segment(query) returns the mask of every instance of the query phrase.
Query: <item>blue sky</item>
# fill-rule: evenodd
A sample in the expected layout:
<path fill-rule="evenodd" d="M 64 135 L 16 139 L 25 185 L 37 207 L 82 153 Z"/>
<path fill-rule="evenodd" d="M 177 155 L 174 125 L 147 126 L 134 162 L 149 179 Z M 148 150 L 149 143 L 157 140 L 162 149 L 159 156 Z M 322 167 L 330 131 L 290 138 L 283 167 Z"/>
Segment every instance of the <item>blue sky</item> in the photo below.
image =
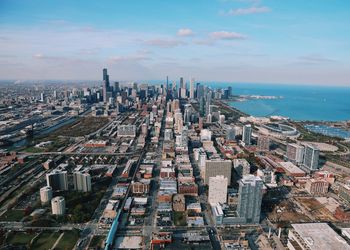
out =
<path fill-rule="evenodd" d="M 299 83 L 333 85 L 350 85 L 350 1 L 346 0 L 174 0 L 129 0 L 125 1 L 51 0 L 0 0 L 0 79 L 74 79 L 99 80 L 101 76 L 101 69 L 107 66 L 112 80 L 141 80 L 164 79 L 167 74 L 172 79 L 196 77 L 199 81 L 258 82 L 273 83 Z"/>

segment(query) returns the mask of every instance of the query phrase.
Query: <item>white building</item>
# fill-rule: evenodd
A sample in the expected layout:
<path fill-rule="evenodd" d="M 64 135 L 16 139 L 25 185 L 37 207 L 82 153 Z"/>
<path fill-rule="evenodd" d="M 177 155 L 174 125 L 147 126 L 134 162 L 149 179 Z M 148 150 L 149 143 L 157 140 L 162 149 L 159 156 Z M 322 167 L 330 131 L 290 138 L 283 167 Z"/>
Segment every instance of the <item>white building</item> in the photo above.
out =
<path fill-rule="evenodd" d="M 73 174 L 74 188 L 76 190 L 86 192 L 90 192 L 91 190 L 91 177 L 89 173 L 78 172 L 74 172 Z"/>
<path fill-rule="evenodd" d="M 191 78 L 190 83 L 190 99 L 194 99 L 194 85 L 195 79 L 193 78 Z"/>
<path fill-rule="evenodd" d="M 46 204 L 46 203 L 50 202 L 50 201 L 52 198 L 52 188 L 49 186 L 45 186 L 40 189 L 40 199 L 42 204 Z"/>
<path fill-rule="evenodd" d="M 294 143 L 289 143 L 287 146 L 286 155 L 289 160 L 296 163 L 301 163 L 303 162 L 304 152 L 304 146 Z"/>
<path fill-rule="evenodd" d="M 204 130 L 201 130 L 200 134 L 200 138 L 202 142 L 205 141 L 211 141 L 212 132 L 211 131 L 207 129 L 202 129 Z"/>
<path fill-rule="evenodd" d="M 65 213 L 65 201 L 64 197 L 60 196 L 56 196 L 58 197 L 54 197 L 51 201 L 52 213 L 54 215 L 64 215 Z"/>
<path fill-rule="evenodd" d="M 350 245 L 346 241 L 346 240 L 339 235 L 326 223 L 304 223 L 302 224 L 292 224 L 292 229 L 289 230 L 287 247 L 291 250 L 312 250 L 335 249 L 346 249 L 350 249 Z"/>
<path fill-rule="evenodd" d="M 209 178 L 209 183 L 208 202 L 211 204 L 222 203 L 226 203 L 227 199 L 227 191 L 228 179 L 225 177 L 221 175 L 218 176 Z"/>
<path fill-rule="evenodd" d="M 319 161 L 319 149 L 315 147 L 312 145 L 307 145 L 305 148 L 303 165 L 309 169 L 311 170 L 315 170 L 318 169 Z"/>

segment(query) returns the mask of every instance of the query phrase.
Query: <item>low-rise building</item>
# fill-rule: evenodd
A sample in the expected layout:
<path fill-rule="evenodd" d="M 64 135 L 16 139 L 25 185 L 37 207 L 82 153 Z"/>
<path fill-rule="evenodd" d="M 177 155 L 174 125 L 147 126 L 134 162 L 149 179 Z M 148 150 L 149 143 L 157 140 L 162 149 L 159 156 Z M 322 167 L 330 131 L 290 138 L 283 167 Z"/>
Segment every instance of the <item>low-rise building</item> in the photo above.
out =
<path fill-rule="evenodd" d="M 326 180 L 320 179 L 310 179 L 306 181 L 305 188 L 310 194 L 315 195 L 325 194 L 328 193 L 329 184 Z"/>
<path fill-rule="evenodd" d="M 293 250 L 310 250 L 333 249 L 350 249 L 350 245 L 346 241 L 346 240 L 336 233 L 328 224 L 324 223 L 305 223 L 301 224 L 292 224 L 292 229 L 289 230 L 288 237 L 288 249 Z"/>

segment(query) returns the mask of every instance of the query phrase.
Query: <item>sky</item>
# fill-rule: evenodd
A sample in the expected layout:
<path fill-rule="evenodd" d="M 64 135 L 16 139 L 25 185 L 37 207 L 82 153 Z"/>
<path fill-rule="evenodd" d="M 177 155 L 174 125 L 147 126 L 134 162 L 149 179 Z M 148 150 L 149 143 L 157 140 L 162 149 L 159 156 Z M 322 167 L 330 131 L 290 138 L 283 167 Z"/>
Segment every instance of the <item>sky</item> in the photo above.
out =
<path fill-rule="evenodd" d="M 102 68 L 107 67 L 111 80 L 164 80 L 168 74 L 170 80 L 176 80 L 182 75 L 186 80 L 193 77 L 199 81 L 314 84 L 325 85 L 350 85 L 350 0 L 344 0 L 146 0 L 95 0 L 0 0 L 0 79 L 29 80 L 35 79 L 40 80 L 50 79 L 65 80 L 102 80 Z"/>

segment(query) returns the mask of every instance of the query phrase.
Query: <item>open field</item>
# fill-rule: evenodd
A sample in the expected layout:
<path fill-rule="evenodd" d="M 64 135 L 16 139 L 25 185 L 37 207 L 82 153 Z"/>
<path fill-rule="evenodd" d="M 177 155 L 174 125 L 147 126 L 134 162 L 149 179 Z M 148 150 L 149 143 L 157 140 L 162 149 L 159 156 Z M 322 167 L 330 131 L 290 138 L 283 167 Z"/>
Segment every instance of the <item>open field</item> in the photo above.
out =
<path fill-rule="evenodd" d="M 84 117 L 77 120 L 71 124 L 64 126 L 55 131 L 49 135 L 49 138 L 54 137 L 60 136 L 75 137 L 84 136 L 94 132 L 108 123 L 109 119 L 104 117 Z"/>
<path fill-rule="evenodd" d="M 53 246 L 60 235 L 62 233 L 56 232 L 43 232 L 34 240 L 32 245 L 31 246 L 32 249 L 39 249 L 44 250 L 49 249 Z"/>
<path fill-rule="evenodd" d="M 11 245 L 19 247 L 27 247 L 27 249 L 44 250 L 51 249 L 59 238 L 62 232 L 45 231 L 43 232 L 13 232 L 9 233 L 7 239 L 3 239 L 2 245 Z M 76 243 L 78 239 L 79 235 L 78 231 L 69 231 L 64 232 L 63 236 L 58 243 L 55 249 L 69 250 L 73 249 L 73 248 Z"/>
<path fill-rule="evenodd" d="M 0 217 L 0 221 L 20 221 L 24 216 L 24 210 L 11 209 L 7 211 Z"/>
<path fill-rule="evenodd" d="M 103 247 L 104 240 L 107 238 L 105 236 L 95 235 L 94 235 L 90 242 L 89 248 L 94 249 L 98 249 Z"/>
<path fill-rule="evenodd" d="M 57 245 L 56 244 L 55 250 L 69 250 L 73 249 L 75 245 L 79 238 L 79 232 L 74 230 L 73 231 L 65 232 L 63 236 Z"/>

